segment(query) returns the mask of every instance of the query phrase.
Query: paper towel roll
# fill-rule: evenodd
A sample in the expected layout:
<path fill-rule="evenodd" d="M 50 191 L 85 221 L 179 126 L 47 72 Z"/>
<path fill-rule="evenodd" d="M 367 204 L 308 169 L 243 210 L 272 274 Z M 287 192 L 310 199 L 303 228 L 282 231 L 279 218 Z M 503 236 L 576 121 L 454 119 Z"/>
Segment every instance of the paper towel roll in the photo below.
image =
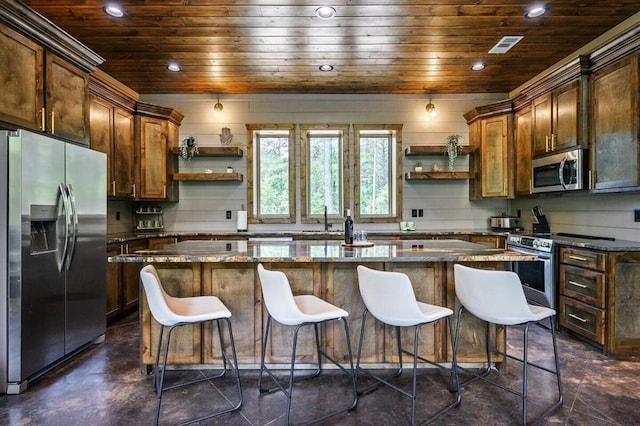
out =
<path fill-rule="evenodd" d="M 245 210 L 239 210 L 241 211 L 237 211 L 237 230 L 238 232 L 247 231 L 247 211 Z"/>

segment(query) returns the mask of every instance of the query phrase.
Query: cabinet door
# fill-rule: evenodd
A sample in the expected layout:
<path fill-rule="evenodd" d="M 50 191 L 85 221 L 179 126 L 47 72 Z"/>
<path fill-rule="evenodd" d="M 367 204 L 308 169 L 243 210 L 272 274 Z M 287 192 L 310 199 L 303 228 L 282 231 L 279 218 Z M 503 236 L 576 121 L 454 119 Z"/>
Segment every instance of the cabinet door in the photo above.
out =
<path fill-rule="evenodd" d="M 594 155 L 595 173 L 594 189 L 605 189 L 638 186 L 638 159 L 639 122 L 638 99 L 639 84 L 638 69 L 638 55 L 634 54 L 593 74 L 592 79 L 591 115 L 592 153 Z"/>
<path fill-rule="evenodd" d="M 531 177 L 532 168 L 531 163 L 532 139 L 532 112 L 530 108 L 522 110 L 515 113 L 515 166 L 516 170 L 515 175 L 515 186 L 514 190 L 516 196 L 525 195 L 530 195 L 532 186 Z"/>
<path fill-rule="evenodd" d="M 482 160 L 482 196 L 487 198 L 492 197 L 506 197 L 508 194 L 508 163 L 507 129 L 508 119 L 507 115 L 482 120 L 482 151 L 481 156 Z"/>
<path fill-rule="evenodd" d="M 490 248 L 506 249 L 506 238 L 497 236 L 470 235 L 470 242 L 483 245 Z"/>
<path fill-rule="evenodd" d="M 90 96 L 90 148 L 107 154 L 107 180 L 106 184 L 107 195 L 115 196 L 115 182 L 113 181 L 112 164 L 114 160 L 112 152 L 113 142 L 112 132 L 113 130 L 113 117 L 112 113 L 113 109 L 111 104 L 95 96 Z"/>
<path fill-rule="evenodd" d="M 107 319 L 114 317 L 121 313 L 121 273 L 123 264 L 119 263 L 107 263 L 107 310 L 106 308 Z M 114 256 L 121 254 L 122 245 L 118 244 L 108 245 L 107 250 L 107 257 Z"/>
<path fill-rule="evenodd" d="M 542 155 L 550 151 L 551 149 L 551 139 L 552 129 L 551 125 L 552 115 L 552 101 L 551 94 L 547 94 L 535 99 L 532 106 L 533 110 L 533 156 Z"/>
<path fill-rule="evenodd" d="M 88 75 L 83 71 L 51 53 L 46 54 L 46 95 L 45 102 L 47 114 L 47 131 L 52 134 L 87 145 L 89 144 L 89 120 Z"/>
<path fill-rule="evenodd" d="M 2 100 L 0 104 L 0 120 L 37 131 L 43 130 L 42 119 L 42 110 L 44 106 L 43 91 L 43 50 L 41 46 L 12 30 L 0 24 L 0 81 L 2 85 Z"/>
<path fill-rule="evenodd" d="M 170 295 L 176 297 L 189 297 L 201 295 L 201 264 L 177 264 L 155 264 L 163 288 Z M 200 364 L 202 360 L 202 326 L 198 324 L 179 327 L 172 333 L 171 343 L 169 351 L 168 364 Z M 142 363 L 149 365 L 155 363 L 160 327 L 159 323 L 153 319 L 145 297 L 141 301 L 141 331 Z M 236 333 L 239 334 L 243 331 L 235 329 Z"/>
<path fill-rule="evenodd" d="M 140 293 L 139 286 L 139 272 L 142 266 L 140 263 L 123 263 L 122 284 L 122 309 L 125 311 L 138 306 Z M 147 248 L 147 239 L 136 241 L 131 242 L 126 245 L 126 253 L 132 253 L 138 250 L 142 250 Z"/>
<path fill-rule="evenodd" d="M 114 181 L 115 196 L 127 198 L 135 198 L 135 189 L 134 158 L 135 154 L 134 135 L 134 118 L 132 114 L 118 107 L 114 107 L 113 112 L 113 143 L 112 178 Z"/>
<path fill-rule="evenodd" d="M 561 150 L 578 146 L 580 142 L 579 133 L 579 112 L 580 106 L 579 91 L 580 85 L 577 80 L 564 86 L 553 92 L 552 97 L 553 112 L 551 150 Z"/>
<path fill-rule="evenodd" d="M 139 199 L 165 199 L 167 195 L 167 125 L 166 121 L 145 117 L 140 117 L 140 190 Z"/>

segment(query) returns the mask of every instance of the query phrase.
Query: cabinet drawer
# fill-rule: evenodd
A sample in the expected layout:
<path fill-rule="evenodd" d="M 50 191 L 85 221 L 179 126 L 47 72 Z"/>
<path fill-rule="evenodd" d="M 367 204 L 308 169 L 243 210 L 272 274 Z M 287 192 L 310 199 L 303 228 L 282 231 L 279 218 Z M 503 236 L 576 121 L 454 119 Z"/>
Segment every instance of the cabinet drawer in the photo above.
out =
<path fill-rule="evenodd" d="M 560 247 L 559 254 L 559 259 L 561 263 L 602 271 L 606 271 L 606 255 L 605 253 L 589 250 L 566 247 Z"/>
<path fill-rule="evenodd" d="M 560 315 L 559 324 L 564 327 L 584 336 L 600 345 L 604 345 L 604 331 L 605 311 L 569 298 L 560 295 Z"/>
<path fill-rule="evenodd" d="M 595 306 L 599 308 L 605 308 L 605 274 L 601 272 L 591 271 L 591 270 L 560 264 L 559 271 L 559 290 L 561 294 Z"/>

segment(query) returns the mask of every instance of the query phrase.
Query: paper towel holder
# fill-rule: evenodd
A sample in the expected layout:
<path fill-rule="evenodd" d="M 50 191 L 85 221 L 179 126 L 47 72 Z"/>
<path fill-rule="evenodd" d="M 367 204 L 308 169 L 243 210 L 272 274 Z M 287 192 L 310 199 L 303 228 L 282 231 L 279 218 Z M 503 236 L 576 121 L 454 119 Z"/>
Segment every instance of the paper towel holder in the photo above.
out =
<path fill-rule="evenodd" d="M 248 228 L 247 217 L 247 212 L 244 207 L 244 204 L 241 205 L 241 211 L 240 209 L 237 213 L 237 231 L 240 232 L 247 232 Z"/>

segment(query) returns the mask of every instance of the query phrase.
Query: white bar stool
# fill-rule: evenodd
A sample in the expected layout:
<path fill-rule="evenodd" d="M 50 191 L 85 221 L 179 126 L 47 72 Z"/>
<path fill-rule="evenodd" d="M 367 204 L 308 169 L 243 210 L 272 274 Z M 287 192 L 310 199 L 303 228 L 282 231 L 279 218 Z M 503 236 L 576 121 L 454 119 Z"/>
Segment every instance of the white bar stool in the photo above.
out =
<path fill-rule="evenodd" d="M 258 385 L 260 392 L 267 392 L 280 389 L 287 398 L 287 411 L 286 424 L 290 425 L 292 394 L 294 381 L 316 377 L 322 372 L 322 356 L 337 366 L 352 379 L 352 398 L 349 404 L 340 409 L 313 420 L 311 423 L 318 423 L 336 415 L 355 408 L 357 404 L 357 395 L 348 325 L 346 319 L 349 313 L 313 295 L 293 295 L 288 279 L 282 271 L 273 271 L 265 269 L 262 264 L 258 264 L 257 268 L 261 284 L 263 297 L 267 312 L 267 320 L 262 337 L 261 360 L 260 372 Z M 285 384 L 279 381 L 265 363 L 266 348 L 271 327 L 272 319 L 282 325 L 295 327 L 293 335 L 293 341 L 289 377 Z M 318 326 L 332 320 L 343 321 L 350 366 L 348 371 L 328 354 L 320 349 L 319 333 Z M 294 378 L 297 339 L 299 331 L 302 327 L 312 325 L 314 329 L 316 349 L 318 361 L 318 368 L 312 373 Z M 262 381 L 265 373 L 273 380 L 274 385 L 270 387 L 264 387 Z"/>
<path fill-rule="evenodd" d="M 426 422 L 431 422 L 455 407 L 459 406 L 461 402 L 460 391 L 457 374 L 455 351 L 453 353 L 451 370 L 441 364 L 428 360 L 418 355 L 419 330 L 422 326 L 446 318 L 452 343 L 453 343 L 453 327 L 449 318 L 454 314 L 452 310 L 447 308 L 417 301 L 409 278 L 405 273 L 373 270 L 359 264 L 357 268 L 359 289 L 366 308 L 363 315 L 361 332 L 359 341 L 356 370 L 378 381 L 358 393 L 361 394 L 368 393 L 381 385 L 385 385 L 411 398 L 411 425 L 416 425 L 415 417 L 417 393 L 417 362 L 420 360 L 450 372 L 449 390 L 456 393 L 455 400 L 430 417 Z M 399 360 L 399 368 L 395 374 L 384 378 L 376 375 L 360 367 L 360 362 L 365 329 L 365 324 L 368 313 L 382 323 L 396 327 L 396 331 Z M 407 354 L 413 356 L 412 392 L 408 392 L 392 384 L 389 380 L 400 376 L 403 368 L 402 359 L 402 354 Z M 400 335 L 400 327 L 414 327 L 414 338 L 413 353 L 402 348 Z"/>
<path fill-rule="evenodd" d="M 161 326 L 158 341 L 156 361 L 154 367 L 154 388 L 157 395 L 157 403 L 154 424 L 158 425 L 162 397 L 162 393 L 167 390 L 178 388 L 208 380 L 219 378 L 226 375 L 228 365 L 235 376 L 239 400 L 233 407 L 192 420 L 184 424 L 195 423 L 238 410 L 243 402 L 237 359 L 230 318 L 231 313 L 217 296 L 201 296 L 180 298 L 172 297 L 165 292 L 162 286 L 156 270 L 153 265 L 146 265 L 140 272 L 140 276 L 144 289 L 151 313 L 155 319 Z M 223 370 L 217 374 L 163 388 L 163 385 L 172 331 L 177 327 L 202 323 L 215 320 L 217 326 L 223 361 Z M 221 320 L 226 323 L 229 331 L 231 350 L 231 360 L 224 348 L 221 326 Z M 165 327 L 169 327 L 163 352 L 162 347 L 163 334 Z M 160 352 L 164 355 L 161 369 L 159 368 Z"/>
<path fill-rule="evenodd" d="M 454 352 L 457 351 L 461 320 L 463 311 L 467 310 L 474 316 L 486 322 L 486 341 L 487 369 L 480 374 L 476 374 L 460 386 L 465 385 L 479 379 L 497 386 L 522 398 L 522 424 L 527 425 L 527 411 L 528 393 L 527 370 L 529 366 L 554 374 L 556 378 L 558 390 L 558 398 L 533 424 L 538 423 L 561 407 L 563 403 L 563 397 L 555 327 L 555 310 L 545 307 L 528 304 L 519 277 L 514 272 L 476 269 L 457 264 L 454 267 L 455 291 L 461 305 L 458 312 Z M 546 319 L 550 319 L 555 362 L 555 371 L 528 361 L 528 334 L 530 326 Z M 522 359 L 500 351 L 496 348 L 490 350 L 489 323 L 506 326 L 524 325 L 524 346 Z M 522 391 L 518 391 L 496 382 L 487 378 L 491 370 L 491 356 L 492 352 L 523 363 L 523 376 Z"/>

